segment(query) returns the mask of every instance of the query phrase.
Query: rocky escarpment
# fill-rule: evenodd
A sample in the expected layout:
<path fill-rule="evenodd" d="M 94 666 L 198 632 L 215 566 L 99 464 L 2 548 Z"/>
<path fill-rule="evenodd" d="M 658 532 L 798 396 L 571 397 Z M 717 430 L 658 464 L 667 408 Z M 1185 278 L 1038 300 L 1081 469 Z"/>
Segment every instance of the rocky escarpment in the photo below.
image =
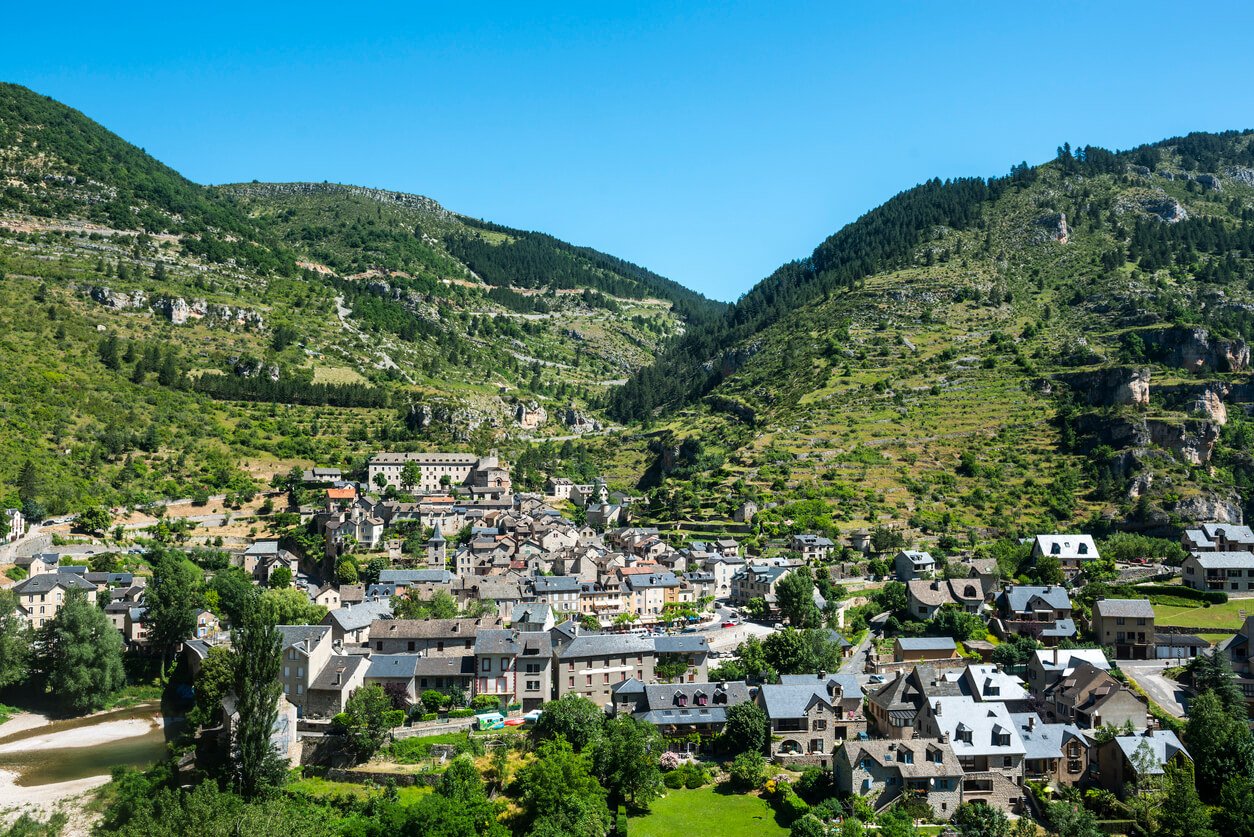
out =
<path fill-rule="evenodd" d="M 1109 416 L 1097 413 L 1087 413 L 1076 418 L 1075 430 L 1089 442 L 1090 447 L 1106 445 L 1118 451 L 1130 450 L 1135 454 L 1155 447 L 1167 451 L 1178 461 L 1192 465 L 1202 465 L 1210 461 L 1220 434 L 1220 424 L 1211 420 L 1186 418 L 1174 419 L 1133 417 L 1125 415 Z"/>
<path fill-rule="evenodd" d="M 1215 338 L 1203 327 L 1173 326 L 1168 328 L 1144 330 L 1137 333 L 1155 360 L 1192 372 L 1241 372 L 1250 368 L 1250 348 L 1244 340 L 1231 340 Z"/>
<path fill-rule="evenodd" d="M 181 297 L 160 296 L 152 299 L 143 289 L 126 292 L 115 291 L 107 286 L 92 286 L 87 291 L 87 295 L 94 301 L 115 311 L 146 310 L 160 314 L 176 325 L 185 324 L 191 320 L 201 321 L 210 326 L 236 327 L 259 330 L 265 328 L 265 318 L 261 313 L 247 308 L 207 302 L 202 299 L 188 301 Z"/>
<path fill-rule="evenodd" d="M 1054 380 L 1066 386 L 1081 402 L 1093 407 L 1122 406 L 1148 407 L 1149 403 L 1151 374 L 1149 369 L 1132 367 L 1110 367 L 1092 371 L 1062 373 L 1052 376 Z"/>
<path fill-rule="evenodd" d="M 421 195 L 335 183 L 294 182 L 290 183 L 253 183 L 228 185 L 220 188 L 231 193 L 251 197 L 291 196 L 329 194 L 337 193 L 367 198 L 380 203 L 396 205 L 429 213 L 444 218 L 452 218 L 453 214 L 436 201 Z"/>

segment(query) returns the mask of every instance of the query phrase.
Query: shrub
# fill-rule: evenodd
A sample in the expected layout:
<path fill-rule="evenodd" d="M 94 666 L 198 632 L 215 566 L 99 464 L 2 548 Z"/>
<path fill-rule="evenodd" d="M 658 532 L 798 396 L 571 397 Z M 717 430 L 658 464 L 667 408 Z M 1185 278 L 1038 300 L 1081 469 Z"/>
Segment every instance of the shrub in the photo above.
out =
<path fill-rule="evenodd" d="M 737 756 L 730 767 L 729 773 L 730 781 L 734 786 L 744 790 L 750 790 L 756 788 L 762 784 L 766 769 L 765 761 L 762 755 L 755 751 L 748 751 Z"/>
<path fill-rule="evenodd" d="M 470 708 L 463 709 L 456 709 L 450 710 L 447 714 L 450 719 L 456 719 L 473 717 L 475 714 L 475 710 Z"/>
<path fill-rule="evenodd" d="M 678 754 L 668 750 L 662 754 L 659 760 L 659 766 L 664 771 L 672 771 L 679 767 L 680 761 Z"/>
<path fill-rule="evenodd" d="M 425 722 L 428 721 L 435 721 L 438 717 L 438 713 L 434 712 L 428 712 L 420 715 L 420 720 Z"/>
<path fill-rule="evenodd" d="M 617 808 L 615 823 L 615 834 L 619 837 L 627 837 L 628 831 L 628 821 L 625 806 L 621 805 Z"/>
<path fill-rule="evenodd" d="M 684 776 L 678 769 L 664 774 L 663 778 L 663 782 L 666 787 L 670 789 L 678 789 L 684 786 Z"/>
<path fill-rule="evenodd" d="M 793 823 L 809 813 L 810 806 L 798 796 L 791 786 L 786 783 L 780 783 L 770 798 L 782 823 L 787 824 Z"/>

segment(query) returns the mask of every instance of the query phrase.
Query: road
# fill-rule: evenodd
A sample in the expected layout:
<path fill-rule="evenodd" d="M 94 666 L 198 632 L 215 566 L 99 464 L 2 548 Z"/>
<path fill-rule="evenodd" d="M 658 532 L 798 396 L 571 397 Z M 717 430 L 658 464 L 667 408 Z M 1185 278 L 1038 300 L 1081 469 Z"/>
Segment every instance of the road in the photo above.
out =
<path fill-rule="evenodd" d="M 1182 718 L 1187 715 L 1187 704 L 1193 695 L 1186 687 L 1162 675 L 1164 669 L 1178 664 L 1178 661 L 1139 661 L 1123 660 L 1118 662 L 1118 666 L 1129 678 L 1133 680 L 1157 703 L 1169 714 Z"/>

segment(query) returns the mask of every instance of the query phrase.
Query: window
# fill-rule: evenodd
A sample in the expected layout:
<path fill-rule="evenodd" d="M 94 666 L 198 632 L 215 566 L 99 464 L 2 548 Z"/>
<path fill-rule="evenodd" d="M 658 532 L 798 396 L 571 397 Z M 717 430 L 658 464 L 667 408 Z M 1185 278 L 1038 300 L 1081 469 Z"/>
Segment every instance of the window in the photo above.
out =
<path fill-rule="evenodd" d="M 1123 617 L 1117 617 L 1116 620 L 1116 624 L 1121 626 L 1126 624 L 1125 623 L 1125 618 Z"/>
<path fill-rule="evenodd" d="M 407 642 L 407 650 L 411 652 L 415 650 L 415 641 L 411 640 Z"/>
<path fill-rule="evenodd" d="M 592 684 L 592 676 L 593 675 L 590 674 L 586 675 L 586 686 L 591 686 Z"/>
<path fill-rule="evenodd" d="M 443 652 L 444 648 L 444 642 L 442 641 L 438 641 L 437 644 L 437 651 L 439 652 Z"/>
<path fill-rule="evenodd" d="M 538 691 L 540 688 L 540 680 L 530 680 L 525 682 L 525 688 L 529 691 Z"/>
<path fill-rule="evenodd" d="M 481 670 L 485 672 L 491 671 L 491 659 L 485 658 L 482 662 Z"/>
<path fill-rule="evenodd" d="M 827 729 L 827 721 L 824 719 L 815 719 L 812 724 L 812 729 L 815 731 L 823 731 Z"/>

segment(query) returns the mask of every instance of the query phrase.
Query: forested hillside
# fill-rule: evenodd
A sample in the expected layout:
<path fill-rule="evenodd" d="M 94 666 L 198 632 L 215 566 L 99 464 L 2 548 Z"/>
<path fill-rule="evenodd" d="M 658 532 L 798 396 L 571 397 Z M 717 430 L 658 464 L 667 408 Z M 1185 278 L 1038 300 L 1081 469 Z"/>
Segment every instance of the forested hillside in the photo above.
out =
<path fill-rule="evenodd" d="M 648 474 L 657 518 L 719 518 L 744 497 L 774 505 L 759 520 L 767 532 L 890 524 L 955 544 L 977 531 L 1013 532 L 1080 525 L 1170 530 L 1185 519 L 1238 519 L 1251 503 L 1249 348 L 1254 332 L 1254 144 L 1249 132 L 1189 135 L 1122 152 L 1065 146 L 1044 166 L 1016 165 L 1006 177 L 928 183 L 904 192 L 829 238 L 808 258 L 782 266 L 712 325 L 692 330 L 611 396 L 610 412 L 622 421 L 645 420 L 656 467 Z M 712 505 L 703 499 L 718 487 L 728 498 Z"/>
<path fill-rule="evenodd" d="M 17 85 L 0 85 L 0 338 L 9 374 L 0 379 L 0 500 L 44 514 L 73 511 L 95 502 L 131 504 L 204 493 L 248 492 L 277 472 L 312 462 L 355 467 L 369 451 L 385 446 L 461 446 L 519 451 L 532 439 L 588 437 L 595 447 L 606 422 L 597 409 L 609 391 L 685 330 L 717 315 L 725 307 L 626 261 L 542 235 L 464 218 L 421 196 L 339 184 L 245 184 L 205 187 L 188 180 L 79 112 Z M 565 454 L 581 462 L 587 445 Z"/>

